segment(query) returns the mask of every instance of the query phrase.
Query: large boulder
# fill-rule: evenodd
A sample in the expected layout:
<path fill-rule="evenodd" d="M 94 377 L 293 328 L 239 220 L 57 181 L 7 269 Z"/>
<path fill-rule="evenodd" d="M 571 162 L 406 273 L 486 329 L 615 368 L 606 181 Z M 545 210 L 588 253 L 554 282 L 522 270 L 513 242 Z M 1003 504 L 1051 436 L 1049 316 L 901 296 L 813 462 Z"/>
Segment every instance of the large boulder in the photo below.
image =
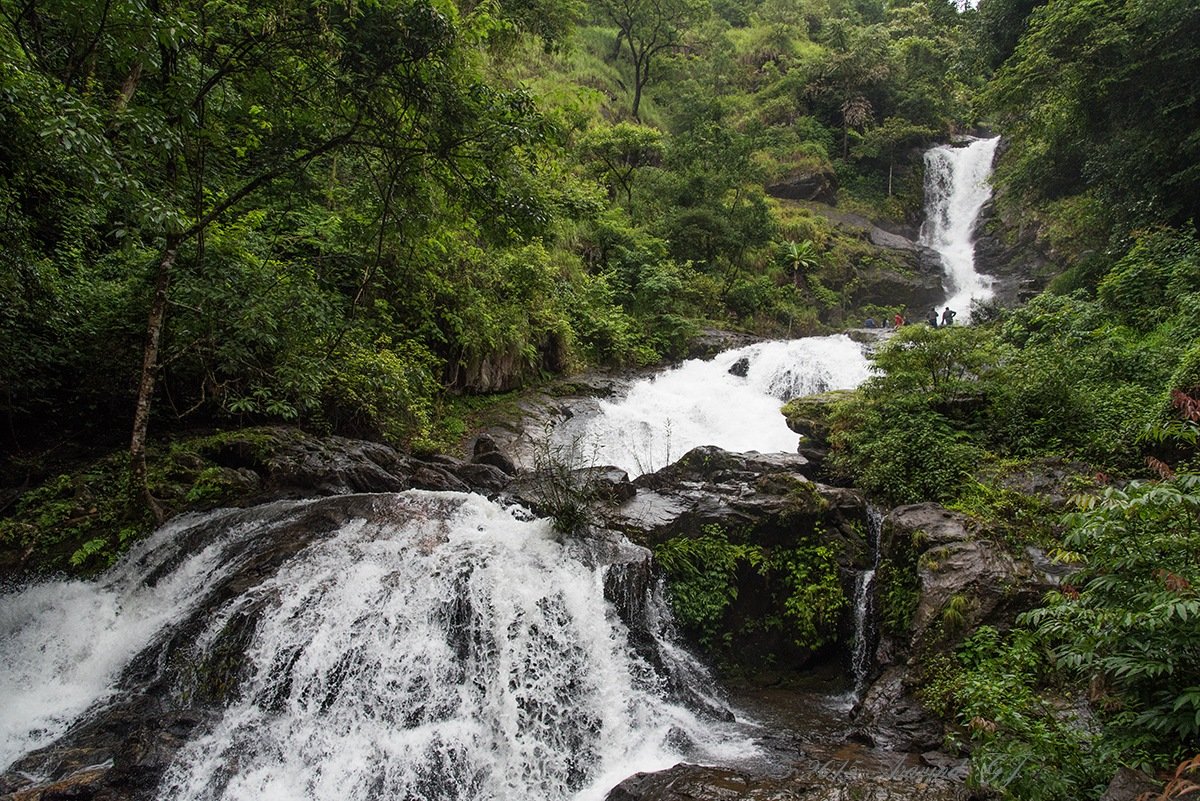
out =
<path fill-rule="evenodd" d="M 1026 214 L 1012 216 L 1002 213 L 1000 205 L 990 200 L 981 211 L 975 226 L 975 264 L 978 272 L 995 277 L 994 288 L 998 299 L 1008 306 L 1026 300 L 1041 291 L 1061 269 L 1059 261 L 1041 238 L 1039 225 Z"/>
<path fill-rule="evenodd" d="M 1036 606 L 1044 594 L 1061 580 L 1061 575 L 1035 547 L 1016 554 L 995 540 L 973 519 L 929 502 L 898 507 L 883 519 L 881 538 L 881 558 L 876 589 L 882 631 L 875 662 L 882 675 L 874 682 L 856 712 L 857 731 L 864 739 L 898 749 L 917 750 L 936 748 L 942 740 L 942 724 L 924 709 L 914 694 L 924 679 L 923 671 L 932 655 L 953 650 L 969 632 L 983 625 L 1004 629 L 1011 627 L 1017 615 Z"/>
<path fill-rule="evenodd" d="M 943 770 L 929 766 L 899 767 L 893 770 L 865 770 L 848 762 L 814 762 L 798 766 L 785 775 L 764 776 L 733 769 L 683 764 L 655 773 L 639 773 L 623 781 L 606 796 L 606 801 L 807 801 L 965 801 L 971 797 L 958 770 Z"/>
<path fill-rule="evenodd" d="M 712 526 L 726 531 L 751 533 L 755 542 L 769 546 L 791 543 L 819 529 L 821 541 L 832 546 L 840 563 L 847 567 L 866 567 L 865 523 L 867 516 L 865 499 L 859 493 L 814 482 L 809 475 L 815 472 L 811 463 L 799 454 L 732 453 L 710 445 L 691 450 L 675 464 L 635 479 L 636 495 L 603 514 L 608 525 L 639 542 L 654 545 L 675 537 L 696 537 Z"/>
<path fill-rule="evenodd" d="M 841 650 L 835 646 L 848 632 L 846 622 L 856 574 L 870 565 L 867 505 L 859 493 L 814 482 L 807 474 L 812 465 L 799 454 L 731 453 L 715 447 L 695 448 L 673 465 L 633 481 L 634 496 L 598 511 L 603 525 L 662 553 L 667 561 L 683 559 L 695 568 L 667 574 L 691 614 L 681 614 L 679 623 L 721 666 L 755 678 L 770 665 L 772 671 L 794 672 L 825 658 L 840 660 Z"/>
<path fill-rule="evenodd" d="M 252 429 L 225 438 L 200 454 L 226 471 L 236 471 L 246 491 L 229 500 L 256 503 L 267 499 L 312 497 L 359 493 L 394 492 L 409 489 L 498 492 L 506 487 L 515 468 L 493 441 L 470 463 L 450 457 L 436 456 L 423 460 L 381 443 L 336 436 L 315 436 L 293 428 Z"/>
<path fill-rule="evenodd" d="M 837 176 L 832 170 L 818 169 L 797 169 L 789 174 L 769 184 L 766 188 L 766 194 L 776 198 L 797 201 L 814 201 L 831 205 L 836 204 L 837 194 Z"/>

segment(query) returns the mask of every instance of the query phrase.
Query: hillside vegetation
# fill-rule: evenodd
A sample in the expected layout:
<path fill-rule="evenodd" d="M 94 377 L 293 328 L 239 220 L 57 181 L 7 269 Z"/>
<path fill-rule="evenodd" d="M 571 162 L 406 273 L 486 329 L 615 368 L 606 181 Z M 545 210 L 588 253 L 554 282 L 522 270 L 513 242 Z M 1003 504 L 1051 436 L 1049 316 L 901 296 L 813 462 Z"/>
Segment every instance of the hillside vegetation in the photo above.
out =
<path fill-rule="evenodd" d="M 975 327 L 909 328 L 878 355 L 879 375 L 835 411 L 831 462 L 843 477 L 888 504 L 935 500 L 977 517 L 1019 549 L 1036 543 L 1082 572 L 1010 632 L 980 631 L 944 658 L 921 692 L 973 745 L 977 779 L 1013 799 L 1097 798 L 1118 765 L 1163 768 L 1200 750 L 1200 537 L 1197 444 L 1200 412 L 1200 10 L 1193 0 L 983 0 L 965 11 L 949 0 L 420 0 L 143 3 L 139 0 L 0 0 L 0 485 L 0 546 L 17 561 L 51 545 L 77 567 L 96 568 L 176 506 L 163 496 L 201 498 L 210 492 L 186 442 L 208 442 L 222 429 L 283 422 L 430 451 L 457 447 L 481 401 L 589 366 L 644 366 L 680 357 L 702 327 L 732 328 L 779 336 L 822 332 L 900 309 L 861 292 L 870 270 L 912 271 L 912 265 L 837 222 L 848 215 L 911 234 L 922 220 L 923 147 L 983 129 L 1004 135 L 995 181 L 999 247 L 1044 253 L 1058 273 L 1047 290 L 1019 309 L 977 308 Z M 1072 505 L 1026 492 L 1015 476 L 1043 470 L 1065 475 Z"/>

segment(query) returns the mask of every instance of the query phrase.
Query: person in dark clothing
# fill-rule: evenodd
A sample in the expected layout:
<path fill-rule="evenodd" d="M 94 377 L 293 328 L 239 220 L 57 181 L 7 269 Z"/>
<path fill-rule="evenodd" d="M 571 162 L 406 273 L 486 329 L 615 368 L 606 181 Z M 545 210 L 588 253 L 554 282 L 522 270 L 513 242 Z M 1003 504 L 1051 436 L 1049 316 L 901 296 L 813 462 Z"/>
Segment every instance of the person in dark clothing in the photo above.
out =
<path fill-rule="evenodd" d="M 953 324 L 954 319 L 956 316 L 956 312 L 952 310 L 948 305 L 942 313 L 941 322 L 943 326 L 949 326 Z"/>
<path fill-rule="evenodd" d="M 936 309 L 931 309 L 927 316 L 926 321 L 930 327 L 934 328 L 938 328 L 938 315 Z"/>

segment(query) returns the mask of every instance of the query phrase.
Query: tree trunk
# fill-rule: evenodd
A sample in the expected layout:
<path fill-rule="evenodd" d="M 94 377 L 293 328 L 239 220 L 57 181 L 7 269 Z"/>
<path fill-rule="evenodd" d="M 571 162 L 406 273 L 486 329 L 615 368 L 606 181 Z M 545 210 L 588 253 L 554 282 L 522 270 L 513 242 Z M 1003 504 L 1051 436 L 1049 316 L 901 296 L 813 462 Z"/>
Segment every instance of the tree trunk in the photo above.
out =
<path fill-rule="evenodd" d="M 639 110 L 643 87 L 643 83 L 641 79 L 639 68 L 635 64 L 635 89 L 632 110 L 632 115 L 635 121 L 640 122 Z"/>
<path fill-rule="evenodd" d="M 113 113 L 119 114 L 125 111 L 138 87 L 142 76 L 143 68 L 142 62 L 138 61 L 133 66 L 123 82 L 117 98 L 114 104 Z"/>
<path fill-rule="evenodd" d="M 163 518 L 163 510 L 149 490 L 147 479 L 146 456 L 146 442 L 152 401 L 158 369 L 158 355 L 167 306 L 171 272 L 177 257 L 180 241 L 179 237 L 169 237 L 158 264 L 154 291 L 147 326 L 147 333 L 130 445 L 130 475 L 129 498 L 132 507 L 142 504 L 151 511 L 160 523 Z"/>

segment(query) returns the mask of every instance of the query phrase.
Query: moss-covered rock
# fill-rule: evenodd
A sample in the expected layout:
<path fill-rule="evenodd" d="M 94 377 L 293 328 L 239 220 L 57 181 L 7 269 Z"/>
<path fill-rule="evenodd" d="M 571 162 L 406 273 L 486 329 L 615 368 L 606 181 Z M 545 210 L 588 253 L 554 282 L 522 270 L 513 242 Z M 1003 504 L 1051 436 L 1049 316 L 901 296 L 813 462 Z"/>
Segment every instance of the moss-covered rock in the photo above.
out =
<path fill-rule="evenodd" d="M 784 405 L 781 411 L 789 428 L 803 437 L 816 447 L 827 447 L 830 428 L 829 420 L 834 405 L 851 395 L 851 391 L 842 390 L 795 398 Z"/>
<path fill-rule="evenodd" d="M 218 507 L 240 507 L 280 498 L 301 498 L 410 489 L 500 491 L 510 478 L 495 467 L 444 457 L 420 460 L 381 443 L 308 433 L 291 427 L 258 427 L 186 437 L 152 447 L 148 454 L 149 490 L 170 516 L 187 511 L 202 511 Z M 89 574 L 108 565 L 132 542 L 155 527 L 153 516 L 128 504 L 126 454 L 117 451 L 17 494 L 0 520 L 0 573 L 34 574 L 55 571 Z"/>
<path fill-rule="evenodd" d="M 605 508 L 600 515 L 607 525 L 652 548 L 668 580 L 677 617 L 683 629 L 728 671 L 750 676 L 765 670 L 784 672 L 797 670 L 823 654 L 834 654 L 833 646 L 844 633 L 844 613 L 848 605 L 847 575 L 870 566 L 869 549 L 866 542 L 867 511 L 864 499 L 853 491 L 825 486 L 806 476 L 812 465 L 800 454 L 736 454 L 709 446 L 693 450 L 673 465 L 635 480 L 636 494 L 618 506 Z"/>

